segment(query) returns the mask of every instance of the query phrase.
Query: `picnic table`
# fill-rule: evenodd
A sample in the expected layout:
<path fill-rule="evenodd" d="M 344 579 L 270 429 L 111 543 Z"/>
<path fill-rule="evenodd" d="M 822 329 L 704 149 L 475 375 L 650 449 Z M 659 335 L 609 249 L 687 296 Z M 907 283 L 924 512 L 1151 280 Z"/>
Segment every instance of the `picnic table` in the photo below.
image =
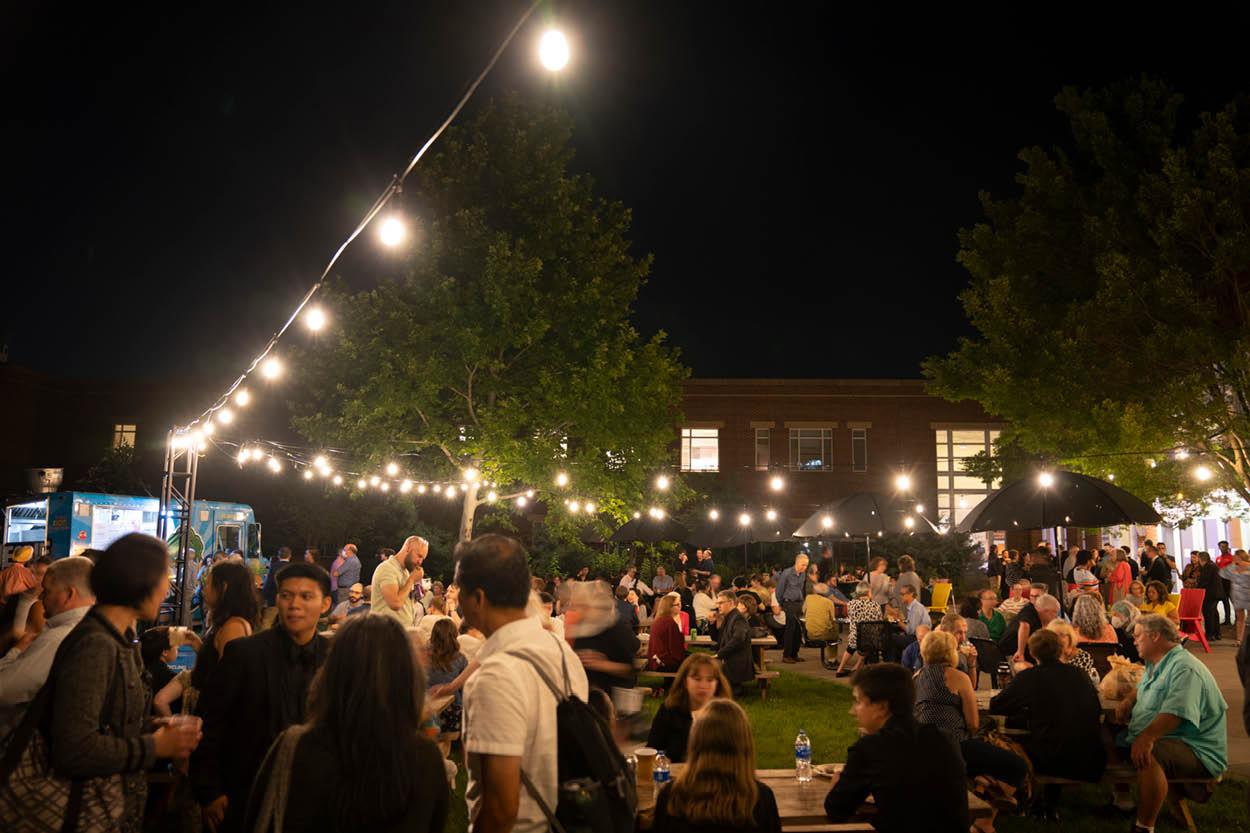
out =
<path fill-rule="evenodd" d="M 693 647 L 706 648 L 714 648 L 717 642 L 709 636 L 705 635 L 694 636 L 686 635 L 685 640 L 686 644 Z M 773 647 L 777 646 L 776 638 L 771 637 L 762 637 L 758 638 L 752 638 L 751 643 L 753 647 Z M 649 633 L 638 634 L 639 641 L 646 644 L 649 640 Z"/>
<path fill-rule="evenodd" d="M 815 773 L 812 781 L 805 784 L 798 783 L 793 769 L 761 769 L 756 771 L 756 778 L 770 788 L 775 796 L 783 829 L 804 825 L 829 825 L 824 808 L 825 798 L 841 772 L 841 764 L 834 764 L 831 778 Z M 654 806 L 654 788 L 652 783 L 640 783 L 638 791 L 639 827 L 650 828 Z M 968 796 L 970 814 L 973 819 L 988 818 L 991 814 L 991 805 L 969 791 Z M 870 796 L 857 815 L 857 819 L 871 818 L 875 811 L 873 800 Z M 684 769 L 684 764 L 672 764 L 671 771 L 674 777 Z"/>

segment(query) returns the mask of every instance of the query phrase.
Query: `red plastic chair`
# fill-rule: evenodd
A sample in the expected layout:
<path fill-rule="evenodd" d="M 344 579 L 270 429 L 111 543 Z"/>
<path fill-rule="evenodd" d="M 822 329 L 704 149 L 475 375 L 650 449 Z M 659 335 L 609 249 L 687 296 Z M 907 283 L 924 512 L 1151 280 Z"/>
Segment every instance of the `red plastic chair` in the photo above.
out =
<path fill-rule="evenodd" d="M 1205 589 L 1183 588 L 1180 595 L 1179 622 L 1181 631 L 1197 637 L 1207 653 L 1211 653 L 1205 634 L 1204 618 L 1202 612 L 1205 593 Z"/>

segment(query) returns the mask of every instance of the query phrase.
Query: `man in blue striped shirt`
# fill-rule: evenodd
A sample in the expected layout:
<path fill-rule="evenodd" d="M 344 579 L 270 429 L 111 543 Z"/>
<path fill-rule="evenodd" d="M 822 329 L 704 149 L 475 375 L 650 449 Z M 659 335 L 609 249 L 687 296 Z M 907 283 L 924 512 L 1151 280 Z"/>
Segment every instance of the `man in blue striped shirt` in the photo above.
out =
<path fill-rule="evenodd" d="M 807 569 L 809 560 L 806 554 L 801 553 L 796 556 L 793 569 L 782 571 L 777 575 L 775 593 L 777 602 L 785 612 L 786 620 L 783 642 L 783 663 L 794 663 L 799 661 L 798 655 L 802 642 L 801 620 Z"/>

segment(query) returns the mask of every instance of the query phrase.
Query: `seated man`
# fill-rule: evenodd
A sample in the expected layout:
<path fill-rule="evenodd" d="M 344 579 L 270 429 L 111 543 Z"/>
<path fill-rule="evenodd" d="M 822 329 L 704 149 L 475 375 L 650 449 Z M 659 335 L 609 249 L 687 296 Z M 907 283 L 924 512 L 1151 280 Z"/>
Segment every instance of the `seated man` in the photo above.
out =
<path fill-rule="evenodd" d="M 1027 578 L 1021 578 L 1010 587 L 1009 596 L 998 605 L 997 609 L 1008 625 L 1024 607 L 1030 603 L 1030 583 Z"/>
<path fill-rule="evenodd" d="M 827 585 L 818 582 L 814 587 L 814 592 L 805 597 L 803 604 L 803 612 L 808 638 L 814 640 L 820 640 L 832 643 L 839 639 L 839 631 L 834 603 L 826 595 Z"/>
<path fill-rule="evenodd" d="M 961 615 L 951 613 L 943 618 L 937 629 L 950 634 L 955 638 L 958 650 L 958 670 L 962 671 L 975 681 L 975 671 L 976 649 L 967 640 L 967 621 Z M 922 627 L 917 629 L 916 641 L 907 646 L 903 653 L 902 664 L 913 671 L 919 671 L 924 664 L 920 651 L 920 644 L 929 632 L 930 628 Z"/>
<path fill-rule="evenodd" d="M 1141 616 L 1135 624 L 1135 644 L 1146 668 L 1138 687 L 1116 707 L 1117 719 L 1128 717 L 1128 728 L 1116 741 L 1120 748 L 1131 744 L 1130 757 L 1138 772 L 1139 798 L 1135 831 L 1151 831 L 1168 793 L 1168 778 L 1215 779 L 1227 769 L 1227 705 L 1210 670 L 1181 644 L 1176 625 L 1164 616 L 1149 614 Z M 1212 788 L 1205 784 L 1187 784 L 1184 791 L 1187 797 L 1204 802 L 1210 798 Z"/>
<path fill-rule="evenodd" d="M 863 667 L 852 677 L 853 701 L 852 712 L 863 736 L 847 749 L 847 760 L 839 779 L 825 798 L 825 812 L 832 822 L 843 822 L 855 816 L 871 793 L 877 811 L 872 826 L 886 833 L 913 833 L 918 830 L 967 831 L 970 825 L 964 763 L 957 748 L 932 725 L 916 723 L 913 714 L 915 691 L 911 673 L 897 664 L 883 663 Z"/>
<path fill-rule="evenodd" d="M 892 638 L 893 656 L 899 657 L 910 643 L 918 641 L 917 629 L 922 626 L 931 630 L 932 624 L 929 614 L 925 606 L 921 604 L 916 595 L 917 591 L 911 584 L 906 583 L 899 586 L 899 593 L 901 604 L 900 618 L 904 631 L 900 634 L 895 634 Z"/>
<path fill-rule="evenodd" d="M 1027 645 L 1030 636 L 1045 627 L 1058 616 L 1061 607 L 1058 599 L 1035 586 L 1030 587 L 1030 592 L 1033 596 L 1032 603 L 1025 606 L 1010 624 L 998 644 L 1001 652 L 1017 664 L 1033 661 L 1027 654 Z"/>

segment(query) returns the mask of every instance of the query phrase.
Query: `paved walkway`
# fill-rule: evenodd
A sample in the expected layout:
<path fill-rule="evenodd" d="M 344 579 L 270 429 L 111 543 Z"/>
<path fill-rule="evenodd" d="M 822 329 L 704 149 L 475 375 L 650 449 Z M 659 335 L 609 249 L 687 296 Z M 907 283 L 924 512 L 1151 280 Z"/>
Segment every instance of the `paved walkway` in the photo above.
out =
<path fill-rule="evenodd" d="M 1242 717 L 1244 691 L 1235 666 L 1236 647 L 1232 638 L 1226 638 L 1211 644 L 1211 654 L 1204 653 L 1200 644 L 1190 643 L 1189 648 L 1212 672 L 1228 705 L 1229 757 L 1230 772 L 1250 779 L 1250 741 Z M 819 649 L 805 649 L 801 651 L 802 662 L 795 664 L 781 664 L 779 652 L 769 652 L 769 668 L 784 670 L 849 686 L 849 677 L 835 678 L 834 672 L 823 668 L 819 661 Z M 987 690 L 990 686 L 989 675 L 982 673 L 980 687 Z M 1231 628 L 1224 631 L 1231 634 Z"/>

